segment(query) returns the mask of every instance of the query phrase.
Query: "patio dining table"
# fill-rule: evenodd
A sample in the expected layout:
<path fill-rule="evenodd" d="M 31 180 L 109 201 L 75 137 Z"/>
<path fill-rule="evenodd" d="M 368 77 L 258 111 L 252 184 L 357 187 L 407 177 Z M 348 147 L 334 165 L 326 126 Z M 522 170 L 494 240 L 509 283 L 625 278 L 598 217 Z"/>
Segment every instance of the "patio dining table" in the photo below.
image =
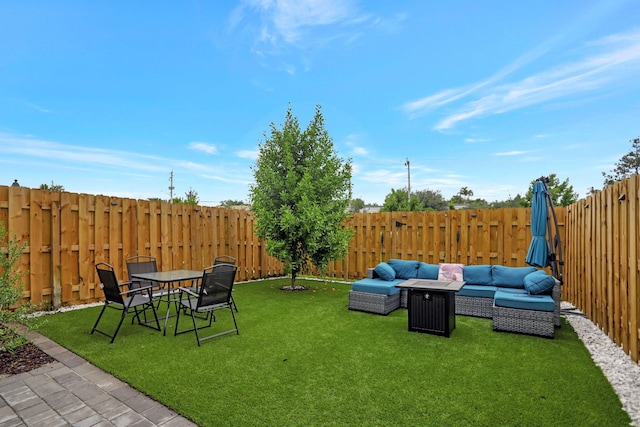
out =
<path fill-rule="evenodd" d="M 167 324 L 170 314 L 171 303 L 177 303 L 176 292 L 181 282 L 194 281 L 202 278 L 203 272 L 199 270 L 172 270 L 166 271 L 132 274 L 131 278 L 143 280 L 160 284 L 167 289 L 160 297 L 159 300 L 167 302 L 167 310 L 165 316 L 163 335 L 166 335 Z M 166 295 L 166 301 L 164 298 Z"/>

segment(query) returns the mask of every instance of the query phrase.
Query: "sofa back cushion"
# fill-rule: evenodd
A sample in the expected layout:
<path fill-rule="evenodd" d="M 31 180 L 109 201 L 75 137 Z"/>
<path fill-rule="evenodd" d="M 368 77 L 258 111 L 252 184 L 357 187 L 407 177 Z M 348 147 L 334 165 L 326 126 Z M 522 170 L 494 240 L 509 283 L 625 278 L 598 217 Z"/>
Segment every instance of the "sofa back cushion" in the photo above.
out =
<path fill-rule="evenodd" d="M 534 267 L 509 267 L 498 265 L 492 265 L 492 286 L 511 288 L 524 288 L 524 277 L 528 274 L 538 270 Z"/>
<path fill-rule="evenodd" d="M 380 262 L 374 269 L 375 273 L 383 280 L 387 281 L 391 281 L 395 279 L 396 277 L 394 269 L 391 266 L 384 262 Z"/>
<path fill-rule="evenodd" d="M 437 280 L 439 271 L 439 265 L 424 263 L 426 262 L 420 262 L 419 265 L 417 279 L 424 279 Z"/>
<path fill-rule="evenodd" d="M 388 264 L 395 272 L 395 277 L 402 279 L 413 279 L 417 278 L 419 263 L 418 261 L 403 260 L 395 259 L 389 259 Z"/>
<path fill-rule="evenodd" d="M 481 285 L 492 286 L 492 270 L 490 265 L 473 265 L 471 266 L 463 266 L 463 278 L 466 284 L 477 285 Z"/>
<path fill-rule="evenodd" d="M 555 284 L 555 280 L 553 276 L 548 275 L 544 270 L 538 270 L 528 274 L 524 278 L 524 286 L 527 291 L 532 295 L 548 293 L 553 288 Z"/>
<path fill-rule="evenodd" d="M 463 281 L 463 264 L 447 263 L 440 263 L 439 266 L 438 280 Z"/>

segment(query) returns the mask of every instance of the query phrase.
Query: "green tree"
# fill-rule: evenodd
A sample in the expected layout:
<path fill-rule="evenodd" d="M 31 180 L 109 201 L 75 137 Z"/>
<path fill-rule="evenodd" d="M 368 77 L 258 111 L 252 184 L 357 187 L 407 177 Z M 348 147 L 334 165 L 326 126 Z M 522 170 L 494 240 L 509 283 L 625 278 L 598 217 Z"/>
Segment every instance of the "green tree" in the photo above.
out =
<path fill-rule="evenodd" d="M 185 197 L 184 198 L 180 197 L 174 197 L 171 201 L 171 203 L 178 204 L 188 204 L 193 206 L 198 205 L 199 201 L 199 197 L 197 192 L 190 187 L 189 191 L 185 193 Z M 151 200 L 153 199 L 148 199 Z"/>
<path fill-rule="evenodd" d="M 432 190 L 426 189 L 424 190 L 419 190 L 414 193 L 419 200 L 423 209 L 423 210 L 427 210 L 440 211 L 448 209 L 448 203 L 442 195 L 439 190 Z"/>
<path fill-rule="evenodd" d="M 318 104 L 314 117 L 303 132 L 289 105 L 281 130 L 271 123 L 271 133 L 259 147 L 259 155 L 252 169 L 255 181 L 250 186 L 250 199 L 256 222 L 255 234 L 265 240 L 267 252 L 284 263 L 291 275 L 291 289 L 295 289 L 295 278 L 311 264 L 324 271 L 330 260 L 342 258 L 347 252 L 352 233 L 349 229 L 343 228 L 343 223 L 348 214 L 348 208 L 351 197 L 351 160 L 343 161 L 334 150 L 333 141 L 324 127 L 324 119 Z"/>
<path fill-rule="evenodd" d="M 220 206 L 226 207 L 239 206 L 245 206 L 248 204 L 244 202 L 245 201 L 228 199 L 229 200 L 225 200 L 221 201 Z"/>
<path fill-rule="evenodd" d="M 46 190 L 54 192 L 61 192 L 65 191 L 64 187 L 65 186 L 61 185 L 54 184 L 54 182 L 52 179 L 51 185 L 44 183 L 40 185 L 39 189 L 44 190 Z"/>
<path fill-rule="evenodd" d="M 413 193 L 408 201 L 407 191 L 402 189 L 396 190 L 391 188 L 391 192 L 386 196 L 381 211 L 384 212 L 395 212 L 418 211 L 422 211 L 422 205 L 417 195 Z"/>
<path fill-rule="evenodd" d="M 364 200 L 359 198 L 358 198 L 351 200 L 349 208 L 350 212 L 359 212 L 364 208 L 365 204 Z"/>
<path fill-rule="evenodd" d="M 579 195 L 574 191 L 573 186 L 569 184 L 569 178 L 568 178 L 561 182 L 560 181 L 556 174 L 553 173 L 548 176 L 548 181 L 546 184 L 550 194 L 550 196 L 554 206 L 569 206 L 577 201 Z M 532 180 L 530 184 L 528 191 L 527 191 L 525 207 L 531 207 L 532 203 L 533 194 L 532 190 L 536 180 Z"/>
<path fill-rule="evenodd" d="M 528 202 L 527 202 L 526 198 L 518 194 L 513 198 L 509 197 L 509 199 L 502 201 L 494 201 L 489 205 L 493 208 L 513 208 L 526 207 Z"/>
<path fill-rule="evenodd" d="M 640 137 L 630 140 L 632 144 L 632 150 L 623 156 L 615 165 L 614 169 L 608 173 L 603 172 L 604 182 L 605 187 L 629 177 L 633 174 L 638 174 L 640 171 Z"/>
<path fill-rule="evenodd" d="M 468 201 L 470 198 L 470 197 L 474 195 L 474 193 L 472 190 L 465 186 L 466 187 L 463 187 L 459 190 L 458 195 L 462 198 Z"/>

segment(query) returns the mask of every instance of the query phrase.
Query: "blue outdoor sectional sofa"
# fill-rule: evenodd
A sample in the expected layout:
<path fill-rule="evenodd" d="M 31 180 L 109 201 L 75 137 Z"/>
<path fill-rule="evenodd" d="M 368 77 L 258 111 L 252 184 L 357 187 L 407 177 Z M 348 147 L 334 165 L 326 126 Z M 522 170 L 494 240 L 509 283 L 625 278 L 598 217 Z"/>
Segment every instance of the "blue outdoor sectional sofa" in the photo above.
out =
<path fill-rule="evenodd" d="M 451 277 L 451 271 L 460 270 L 455 279 L 465 281 L 465 285 L 455 295 L 456 314 L 492 318 L 494 330 L 523 333 L 553 338 L 555 326 L 560 326 L 560 281 L 535 267 L 509 267 L 497 265 L 430 264 L 416 261 L 392 259 L 368 270 L 368 277 L 353 283 L 349 296 L 349 309 L 385 315 L 401 307 L 406 307 L 408 290 L 395 287 L 396 285 L 410 279 L 429 279 L 436 280 L 443 275 L 443 271 L 448 271 L 447 276 Z"/>

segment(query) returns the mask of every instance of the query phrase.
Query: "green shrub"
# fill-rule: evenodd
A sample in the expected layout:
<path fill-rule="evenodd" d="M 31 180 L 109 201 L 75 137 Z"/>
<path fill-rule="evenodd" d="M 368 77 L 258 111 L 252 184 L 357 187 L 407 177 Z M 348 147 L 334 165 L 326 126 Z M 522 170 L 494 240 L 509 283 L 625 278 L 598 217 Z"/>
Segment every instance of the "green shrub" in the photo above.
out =
<path fill-rule="evenodd" d="M 34 326 L 29 317 L 37 308 L 30 302 L 21 305 L 23 285 L 22 278 L 26 272 L 19 272 L 17 264 L 27 245 L 27 242 L 19 243 L 16 236 L 10 237 L 2 222 L 0 222 L 0 351 L 12 351 L 19 347 L 27 342 L 26 335 L 29 328 Z M 19 323 L 25 326 L 20 334 L 18 327 Z"/>

